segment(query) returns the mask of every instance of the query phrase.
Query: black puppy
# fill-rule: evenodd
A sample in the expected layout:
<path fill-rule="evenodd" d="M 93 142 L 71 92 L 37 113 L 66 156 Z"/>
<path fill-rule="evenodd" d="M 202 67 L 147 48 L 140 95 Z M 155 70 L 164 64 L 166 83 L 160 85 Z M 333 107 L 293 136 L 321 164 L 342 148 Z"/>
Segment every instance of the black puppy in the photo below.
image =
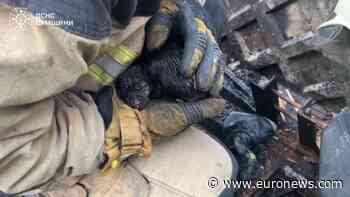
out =
<path fill-rule="evenodd" d="M 116 84 L 119 96 L 131 107 L 141 110 L 145 107 L 151 98 L 161 98 L 168 97 L 174 99 L 180 99 L 186 101 L 194 101 L 208 96 L 207 93 L 200 92 L 194 88 L 194 79 L 188 79 L 181 74 L 179 68 L 181 63 L 182 49 L 174 45 L 168 45 L 161 50 L 150 53 L 148 56 L 141 57 L 135 65 L 133 65 L 117 79 Z"/>

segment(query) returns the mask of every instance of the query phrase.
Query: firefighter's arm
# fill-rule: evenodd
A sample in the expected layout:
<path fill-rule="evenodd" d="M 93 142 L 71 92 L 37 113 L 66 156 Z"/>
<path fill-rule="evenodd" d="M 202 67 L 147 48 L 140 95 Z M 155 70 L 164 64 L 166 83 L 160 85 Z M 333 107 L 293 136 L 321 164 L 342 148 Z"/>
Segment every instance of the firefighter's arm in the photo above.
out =
<path fill-rule="evenodd" d="M 87 71 L 86 63 L 98 50 L 100 42 L 87 39 L 68 33 L 58 27 L 26 24 L 21 28 L 17 28 L 14 24 L 9 23 L 9 18 L 14 10 L 9 7 L 0 5 L 0 41 L 1 45 L 0 56 L 0 182 L 0 191 L 12 194 L 20 194 L 32 190 L 39 192 L 47 188 L 49 184 L 59 185 L 63 178 L 73 180 L 75 176 L 79 176 L 91 172 L 96 169 L 102 160 L 104 131 L 103 122 L 95 104 L 90 96 L 82 92 L 73 92 L 68 90 L 73 86 L 80 75 Z M 36 20 L 30 13 L 25 13 L 28 18 Z"/>

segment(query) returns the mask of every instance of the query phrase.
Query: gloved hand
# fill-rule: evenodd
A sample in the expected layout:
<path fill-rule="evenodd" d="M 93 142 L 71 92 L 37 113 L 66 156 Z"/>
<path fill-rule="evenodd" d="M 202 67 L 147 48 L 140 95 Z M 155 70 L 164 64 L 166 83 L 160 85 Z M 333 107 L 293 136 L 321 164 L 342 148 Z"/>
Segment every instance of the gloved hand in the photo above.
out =
<path fill-rule="evenodd" d="M 218 99 L 212 98 L 203 100 L 193 103 L 174 103 L 162 101 L 154 101 L 147 106 L 142 112 L 141 110 L 141 116 L 147 128 L 150 132 L 159 136 L 172 136 L 182 131 L 189 126 L 193 124 L 198 123 L 206 119 L 213 118 L 217 116 L 224 111 L 225 105 L 225 99 Z"/>
<path fill-rule="evenodd" d="M 239 180 L 252 180 L 258 177 L 261 169 L 260 167 L 261 165 L 253 151 L 253 149 L 264 142 L 270 138 L 276 133 L 277 127 L 275 123 L 265 118 L 252 114 L 243 113 L 239 112 L 233 112 L 224 120 L 224 127 L 222 131 L 223 133 L 222 137 L 225 144 L 230 148 L 237 158 L 240 165 Z"/>
<path fill-rule="evenodd" d="M 212 89 L 221 89 L 223 85 L 223 75 L 222 68 L 224 63 L 222 53 L 217 43 L 215 36 L 217 33 L 214 27 L 210 23 L 209 17 L 205 10 L 199 3 L 194 0 L 163 0 L 161 4 L 161 8 L 159 12 L 152 17 L 146 27 L 146 42 L 148 50 L 152 51 L 153 50 L 158 49 L 167 41 L 170 36 L 178 38 L 179 37 L 184 40 L 184 52 L 180 68 L 180 72 L 185 76 L 189 78 L 193 76 L 195 77 L 195 88 L 204 92 L 210 91 Z"/>
<path fill-rule="evenodd" d="M 202 121 L 206 119 L 213 118 L 217 116 L 224 111 L 225 105 L 225 99 L 209 98 L 197 102 L 179 103 L 155 100 L 157 101 L 151 101 L 144 110 L 140 111 L 129 108 L 132 110 L 137 111 L 140 115 L 143 124 L 153 133 L 163 136 L 171 136 L 181 131 L 191 125 Z M 105 128 L 108 129 L 112 121 L 113 113 L 113 94 L 113 88 L 109 87 L 106 87 L 97 94 L 92 94 L 98 109 L 104 121 Z"/>
<path fill-rule="evenodd" d="M 139 156 L 149 156 L 152 150 L 152 139 L 164 136 L 173 136 L 195 123 L 202 121 L 208 118 L 214 118 L 224 111 L 225 105 L 225 100 L 221 99 L 208 99 L 193 103 L 173 103 L 162 101 L 155 101 L 149 104 L 143 111 L 139 111 L 128 106 L 119 99 L 114 89 L 105 87 L 100 93 L 94 96 L 97 107 L 104 121 L 106 130 L 105 135 L 105 148 L 104 153 L 106 160 L 100 167 L 104 170 L 118 167 L 122 161 L 129 157 L 134 155 Z"/>

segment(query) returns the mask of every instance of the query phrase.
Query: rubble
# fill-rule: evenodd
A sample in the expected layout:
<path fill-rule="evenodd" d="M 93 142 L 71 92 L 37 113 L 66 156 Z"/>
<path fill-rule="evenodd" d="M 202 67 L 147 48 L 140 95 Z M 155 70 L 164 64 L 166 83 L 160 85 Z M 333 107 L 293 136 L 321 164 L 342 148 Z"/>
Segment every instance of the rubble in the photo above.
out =
<path fill-rule="evenodd" d="M 303 92 L 306 95 L 312 95 L 313 97 L 314 98 L 319 100 L 328 99 L 332 99 L 339 98 L 345 95 L 346 95 L 346 89 L 343 85 L 339 84 L 335 81 L 327 81 L 315 84 L 314 84 L 304 87 Z"/>
<path fill-rule="evenodd" d="M 279 0 L 230 0 L 233 6 L 229 16 L 230 22 L 221 45 L 231 62 L 225 69 L 225 85 L 221 95 L 229 101 L 224 114 L 215 120 L 203 123 L 213 134 L 218 135 L 217 131 L 223 127 L 225 119 L 234 111 L 256 113 L 263 117 L 268 115 L 262 111 L 276 110 L 278 116 L 272 119 L 278 123 L 278 130 L 274 136 L 259 144 L 252 152 L 256 153 L 256 158 L 262 163 L 261 172 L 256 180 L 318 180 L 319 151 L 321 130 L 327 127 L 329 120 L 333 118 L 336 111 L 334 106 L 324 109 L 318 101 L 326 99 L 342 98 L 346 93 L 344 86 L 346 79 L 343 74 L 341 78 L 336 78 L 342 69 L 336 69 L 338 65 L 324 55 L 310 43 L 315 36 L 314 31 L 322 21 L 329 17 L 330 10 L 334 7 L 336 0 L 305 1 Z M 271 190 L 243 189 L 237 192 L 237 197 L 315 197 L 319 196 L 319 190 L 291 190 L 277 191 Z M 278 98 L 274 100 L 260 102 L 261 97 L 256 97 L 256 88 L 262 92 L 269 88 L 270 93 L 265 97 Z M 271 76 L 264 76 L 264 72 L 272 70 Z M 276 81 L 276 87 L 269 87 L 271 81 Z M 343 104 L 331 101 L 334 105 L 339 106 Z M 307 99 L 310 95 L 314 99 Z"/>
<path fill-rule="evenodd" d="M 273 69 L 275 73 L 281 73 L 276 76 L 279 81 L 289 88 L 298 91 L 298 93 L 303 94 L 303 90 L 309 86 L 329 81 L 335 81 L 339 89 L 330 91 L 325 93 L 323 90 L 306 95 L 313 96 L 318 100 L 331 99 L 333 101 L 323 101 L 323 105 L 331 110 L 340 111 L 345 105 L 343 98 L 346 93 L 341 90 L 349 80 L 347 69 L 334 61 L 313 44 L 313 41 L 317 36 L 316 30 L 322 22 L 329 19 L 338 0 L 320 0 L 314 1 L 294 0 L 229 0 L 232 7 L 230 16 L 230 22 L 224 39 L 221 45 L 225 52 L 231 57 L 243 64 L 248 64 L 250 68 L 260 71 L 269 69 Z M 333 100 L 335 98 L 342 98 L 338 100 Z"/>

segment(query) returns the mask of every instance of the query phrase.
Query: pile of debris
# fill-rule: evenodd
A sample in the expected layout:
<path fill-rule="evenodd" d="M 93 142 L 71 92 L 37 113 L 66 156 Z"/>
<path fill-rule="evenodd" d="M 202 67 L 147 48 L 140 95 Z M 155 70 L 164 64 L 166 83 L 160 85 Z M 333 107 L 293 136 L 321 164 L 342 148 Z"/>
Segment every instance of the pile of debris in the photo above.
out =
<path fill-rule="evenodd" d="M 278 130 L 272 138 L 268 138 L 265 142 L 258 144 L 253 150 L 261 164 L 260 169 L 256 169 L 260 174 L 254 180 L 286 181 L 298 180 L 315 181 L 318 179 L 320 144 L 321 131 L 326 127 L 335 114 L 324 109 L 313 100 L 290 90 L 284 86 L 278 83 L 275 77 L 268 78 L 255 71 L 244 68 L 242 65 L 236 66 L 229 65 L 233 74 L 240 79 L 246 84 L 250 84 L 252 104 L 254 103 L 254 113 L 267 118 L 276 122 L 278 126 Z M 237 195 L 244 197 L 252 196 L 257 197 L 316 197 L 320 195 L 318 189 L 268 189 L 263 190 L 251 189 L 241 189 Z M 238 110 L 253 113 L 250 111 L 246 111 L 247 107 L 242 107 Z M 242 102 L 235 102 L 236 105 L 242 106 Z"/>

